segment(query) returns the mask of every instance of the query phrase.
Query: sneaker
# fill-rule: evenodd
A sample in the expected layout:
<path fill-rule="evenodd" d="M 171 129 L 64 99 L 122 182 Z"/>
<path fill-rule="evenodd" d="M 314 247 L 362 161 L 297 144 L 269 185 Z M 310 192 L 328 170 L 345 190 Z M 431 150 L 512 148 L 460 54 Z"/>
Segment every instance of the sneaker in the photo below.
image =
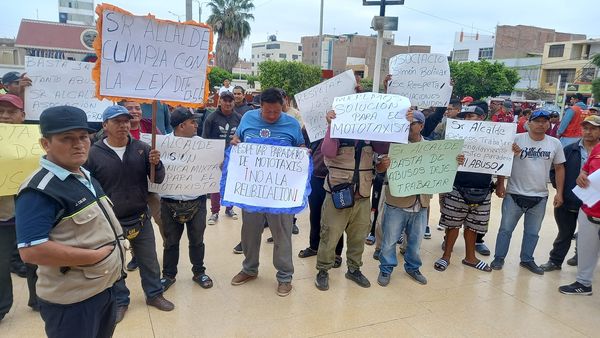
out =
<path fill-rule="evenodd" d="M 176 281 L 176 279 L 174 278 L 166 277 L 166 276 L 162 278 L 161 277 L 160 282 L 163 288 L 163 291 L 167 291 Z"/>
<path fill-rule="evenodd" d="M 542 275 L 544 274 L 544 270 L 540 267 L 533 261 L 530 261 L 526 262 L 520 262 L 520 266 L 521 266 L 527 269 L 533 273 L 540 275 Z"/>
<path fill-rule="evenodd" d="M 483 243 L 476 243 L 475 246 L 475 251 L 484 256 L 490 256 L 491 253 L 488 247 Z"/>
<path fill-rule="evenodd" d="M 242 254 L 243 252 L 242 246 L 241 242 L 237 244 L 233 249 L 233 253 L 236 254 Z"/>
<path fill-rule="evenodd" d="M 573 257 L 567 260 L 567 264 L 570 266 L 577 266 L 578 262 L 578 258 L 576 253 Z"/>
<path fill-rule="evenodd" d="M 207 222 L 208 225 L 215 225 L 218 221 L 219 217 L 218 213 L 213 213 L 209 218 Z"/>
<path fill-rule="evenodd" d="M 135 256 L 134 255 L 128 264 L 127 263 L 126 270 L 129 271 L 134 271 L 138 269 L 138 266 L 137 261 Z"/>
<path fill-rule="evenodd" d="M 328 281 L 328 272 L 325 270 L 319 270 L 315 280 L 315 284 L 318 290 L 324 291 L 328 290 L 329 286 Z"/>
<path fill-rule="evenodd" d="M 379 256 L 381 251 L 380 249 L 376 249 L 373 254 L 373 259 L 378 260 L 379 260 Z"/>
<path fill-rule="evenodd" d="M 504 259 L 502 258 L 496 258 L 490 263 L 490 267 L 494 270 L 501 270 L 503 267 L 504 263 Z"/>
<path fill-rule="evenodd" d="M 384 286 L 384 287 L 388 285 L 390 281 L 390 273 L 382 272 L 380 272 L 378 276 L 378 277 L 377 281 L 380 286 Z"/>
<path fill-rule="evenodd" d="M 424 238 L 425 239 L 431 239 L 431 231 L 429 226 L 427 225 L 425 229 Z"/>
<path fill-rule="evenodd" d="M 413 278 L 414 280 L 423 285 L 425 285 L 427 284 L 427 280 L 425 276 L 423 276 L 419 270 L 415 270 L 411 271 L 407 271 L 407 274 Z"/>
<path fill-rule="evenodd" d="M 299 234 L 299 229 L 297 225 L 295 224 L 293 224 L 292 230 L 292 234 Z"/>
<path fill-rule="evenodd" d="M 370 283 L 368 279 L 363 275 L 361 271 L 357 269 L 353 271 L 349 270 L 346 272 L 345 277 L 350 280 L 354 281 L 356 283 L 360 286 L 366 288 L 370 287 Z"/>
<path fill-rule="evenodd" d="M 229 217 L 234 220 L 238 220 L 238 217 L 237 213 L 234 212 L 233 209 L 226 209 L 225 211 L 225 215 Z M 217 218 L 218 220 L 218 216 L 217 214 Z M 210 219 L 209 220 L 210 222 Z"/>
<path fill-rule="evenodd" d="M 546 272 L 554 271 L 557 270 L 561 270 L 561 266 L 557 265 L 553 262 L 552 261 L 548 261 L 548 262 L 541 265 L 540 264 L 540 268 Z"/>
<path fill-rule="evenodd" d="M 237 275 L 232 278 L 231 283 L 231 284 L 235 286 L 244 284 L 245 283 L 257 278 L 257 276 L 248 275 L 242 271 L 240 271 Z"/>
<path fill-rule="evenodd" d="M 172 311 L 175 307 L 173 303 L 165 299 L 162 294 L 159 295 L 151 299 L 147 299 L 146 302 L 147 305 L 152 306 L 162 311 Z"/>
<path fill-rule="evenodd" d="M 279 282 L 278 284 L 277 291 L 277 295 L 281 297 L 283 297 L 287 296 L 291 293 L 292 289 L 292 285 L 291 282 Z"/>
<path fill-rule="evenodd" d="M 587 287 L 582 284 L 578 282 L 575 282 L 569 285 L 560 286 L 559 288 L 559 292 L 563 294 L 570 295 L 592 295 L 592 288 L 591 286 Z"/>

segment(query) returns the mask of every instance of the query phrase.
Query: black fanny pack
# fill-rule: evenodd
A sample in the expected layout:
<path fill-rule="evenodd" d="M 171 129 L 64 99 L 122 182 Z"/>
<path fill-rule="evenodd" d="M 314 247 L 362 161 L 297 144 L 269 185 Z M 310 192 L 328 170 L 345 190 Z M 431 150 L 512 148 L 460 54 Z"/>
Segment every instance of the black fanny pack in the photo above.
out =
<path fill-rule="evenodd" d="M 130 219 L 122 220 L 120 219 L 119 221 L 123 230 L 123 234 L 126 239 L 131 240 L 135 239 L 139 234 L 147 217 L 147 213 L 145 212 L 140 215 L 136 217 Z"/>
<path fill-rule="evenodd" d="M 166 204 L 168 208 L 171 213 L 172 218 L 176 221 L 181 224 L 186 223 L 192 220 L 197 213 L 200 205 L 198 199 L 193 201 L 187 201 L 180 204 L 170 203 L 167 202 Z"/>
<path fill-rule="evenodd" d="M 529 209 L 534 207 L 543 200 L 543 197 L 535 196 L 527 196 L 514 194 L 510 194 L 511 197 L 518 206 L 525 209 Z"/>
<path fill-rule="evenodd" d="M 466 204 L 471 205 L 479 205 L 483 203 L 487 198 L 491 190 L 490 188 L 476 188 L 454 187 L 460 194 Z"/>
<path fill-rule="evenodd" d="M 351 183 L 343 183 L 330 187 L 331 193 L 334 206 L 337 209 L 341 209 L 350 208 L 354 206 L 354 185 Z"/>

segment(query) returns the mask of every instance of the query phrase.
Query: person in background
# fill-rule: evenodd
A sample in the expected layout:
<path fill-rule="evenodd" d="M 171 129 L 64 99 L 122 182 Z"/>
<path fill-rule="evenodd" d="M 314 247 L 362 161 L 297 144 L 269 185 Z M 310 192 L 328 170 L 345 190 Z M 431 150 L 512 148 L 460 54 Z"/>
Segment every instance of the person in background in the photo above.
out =
<path fill-rule="evenodd" d="M 25 88 L 32 85 L 31 79 L 26 76 L 26 73 L 21 74 L 13 71 L 14 72 L 9 72 L 3 75 L 1 81 L 3 93 L 0 94 L 11 94 L 20 97 L 23 102 L 25 102 Z"/>
<path fill-rule="evenodd" d="M 245 98 L 245 91 L 243 87 L 241 86 L 236 86 L 233 88 L 234 104 L 234 108 L 233 108 L 235 112 L 242 116 L 248 111 L 254 109 L 254 107 L 247 102 Z"/>
<path fill-rule="evenodd" d="M 219 96 L 224 92 L 229 91 L 227 92 L 233 93 L 233 89 L 230 85 L 231 81 L 230 79 L 225 79 L 223 82 L 223 86 L 220 87 L 218 92 Z"/>
<path fill-rule="evenodd" d="M 502 105 L 498 110 L 497 112 L 493 114 L 491 120 L 494 122 L 502 122 L 513 123 L 514 121 L 513 109 L 513 105 L 511 101 L 507 100 L 505 100 Z"/>
<path fill-rule="evenodd" d="M 567 108 L 565 111 L 557 131 L 557 135 L 563 147 L 571 143 L 578 141 L 581 137 L 581 129 L 580 125 L 584 118 L 584 110 L 588 109 L 584 102 L 585 98 L 581 93 L 577 93 L 570 98 L 571 107 Z"/>
<path fill-rule="evenodd" d="M 172 128 L 169 121 L 170 119 L 170 115 L 169 106 L 160 102 L 156 102 L 157 107 L 156 118 L 156 126 L 160 131 L 162 135 L 167 134 L 172 132 Z M 148 119 L 146 120 L 152 121 L 152 104 L 141 104 L 142 114 L 143 119 Z"/>
<path fill-rule="evenodd" d="M 599 107 L 593 106 L 589 106 L 591 107 L 588 107 L 589 114 L 592 115 L 598 115 L 596 116 L 600 115 L 599 112 Z"/>
<path fill-rule="evenodd" d="M 443 140 L 445 137 L 445 133 L 447 121 L 448 118 L 454 119 L 458 115 L 461 110 L 461 105 L 462 101 L 459 102 L 457 99 L 451 99 L 449 103 L 443 118 L 441 122 L 437 125 L 431 136 L 431 139 L 436 140 Z M 470 101 L 472 103 L 472 97 Z"/>
<path fill-rule="evenodd" d="M 522 111 L 518 120 L 517 127 L 517 133 L 526 133 L 527 131 L 527 124 L 529 117 L 532 113 L 531 109 L 526 109 Z"/>
<path fill-rule="evenodd" d="M 299 111 L 291 105 L 291 101 L 286 92 L 282 89 L 282 94 L 284 97 L 284 103 L 283 112 L 284 112 L 293 117 L 303 126 L 303 123 L 302 118 Z"/>
<path fill-rule="evenodd" d="M 471 96 L 467 96 L 460 100 L 460 102 L 462 105 L 462 107 L 466 107 L 471 104 L 474 100 Z M 460 110 L 459 111 L 460 113 Z"/>
<path fill-rule="evenodd" d="M 560 123 L 559 118 L 560 120 L 560 116 L 558 112 L 551 112 L 550 115 L 550 127 L 546 132 L 547 135 L 557 138 L 557 133 Z"/>

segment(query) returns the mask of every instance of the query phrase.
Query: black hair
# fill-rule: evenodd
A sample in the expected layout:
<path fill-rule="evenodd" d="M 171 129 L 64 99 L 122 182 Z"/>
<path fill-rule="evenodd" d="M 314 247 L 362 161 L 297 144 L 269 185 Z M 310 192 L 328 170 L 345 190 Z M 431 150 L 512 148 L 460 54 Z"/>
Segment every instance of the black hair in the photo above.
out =
<path fill-rule="evenodd" d="M 585 96 L 584 95 L 580 93 L 576 93 L 573 97 L 577 99 L 579 101 L 583 101 L 585 100 Z"/>
<path fill-rule="evenodd" d="M 245 90 L 242 86 L 236 85 L 233 89 L 233 90 L 240 89 L 242 92 L 242 94 L 245 94 Z"/>
<path fill-rule="evenodd" d="M 261 93 L 260 97 L 261 103 L 278 103 L 282 105 L 283 105 L 284 102 L 283 97 L 281 90 L 282 89 L 274 88 L 269 88 L 267 89 Z"/>
<path fill-rule="evenodd" d="M 452 107 L 458 108 L 460 109 L 462 105 L 459 99 L 452 99 L 449 101 L 449 105 L 454 106 Z"/>

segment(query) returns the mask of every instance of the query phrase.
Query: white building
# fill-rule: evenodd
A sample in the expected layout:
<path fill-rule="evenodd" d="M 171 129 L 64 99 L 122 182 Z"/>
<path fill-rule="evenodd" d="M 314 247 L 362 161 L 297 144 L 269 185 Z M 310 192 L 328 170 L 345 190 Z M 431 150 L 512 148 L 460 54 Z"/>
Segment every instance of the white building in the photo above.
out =
<path fill-rule="evenodd" d="M 258 64 L 267 60 L 279 61 L 284 60 L 302 62 L 302 44 L 298 42 L 277 41 L 276 36 L 274 35 L 269 37 L 268 42 L 252 43 L 252 55 L 251 59 L 252 69 L 253 76 L 258 74 Z"/>
<path fill-rule="evenodd" d="M 508 67 L 514 69 L 518 72 L 520 78 L 514 89 L 516 91 L 523 91 L 529 88 L 536 89 L 540 89 L 539 82 L 541 74 L 542 58 L 541 56 L 534 56 L 530 57 L 522 58 L 500 59 L 496 60 Z"/>
<path fill-rule="evenodd" d="M 452 61 L 476 61 L 484 59 L 492 59 L 494 55 L 493 51 L 495 43 L 495 38 L 493 35 L 471 34 L 466 34 L 463 32 L 456 32 L 455 35 L 454 45 L 452 53 Z"/>
<path fill-rule="evenodd" d="M 94 0 L 58 0 L 59 23 L 64 23 L 84 25 L 91 26 L 95 26 Z"/>

